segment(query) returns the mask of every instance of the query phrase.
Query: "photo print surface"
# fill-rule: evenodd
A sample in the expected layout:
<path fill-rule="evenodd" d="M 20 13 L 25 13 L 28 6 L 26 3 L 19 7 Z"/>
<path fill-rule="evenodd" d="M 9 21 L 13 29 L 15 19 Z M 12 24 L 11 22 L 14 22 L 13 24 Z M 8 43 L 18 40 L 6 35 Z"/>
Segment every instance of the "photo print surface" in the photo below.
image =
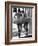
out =
<path fill-rule="evenodd" d="M 12 26 L 11 31 L 13 39 L 22 38 L 27 38 L 32 37 L 32 7 L 12 7 L 12 11 L 11 9 L 12 13 L 11 20 L 11 28 Z"/>

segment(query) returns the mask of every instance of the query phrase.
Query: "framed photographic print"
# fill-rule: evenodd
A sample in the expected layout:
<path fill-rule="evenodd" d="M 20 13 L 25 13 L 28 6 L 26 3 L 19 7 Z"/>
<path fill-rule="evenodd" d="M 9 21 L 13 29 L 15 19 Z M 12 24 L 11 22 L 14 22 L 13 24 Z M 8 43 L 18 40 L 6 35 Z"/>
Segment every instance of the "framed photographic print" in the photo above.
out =
<path fill-rule="evenodd" d="M 5 44 L 15 44 L 28 43 L 33 43 L 37 42 L 37 4 L 35 3 L 31 3 L 17 2 L 12 2 L 9 1 L 5 2 Z"/>

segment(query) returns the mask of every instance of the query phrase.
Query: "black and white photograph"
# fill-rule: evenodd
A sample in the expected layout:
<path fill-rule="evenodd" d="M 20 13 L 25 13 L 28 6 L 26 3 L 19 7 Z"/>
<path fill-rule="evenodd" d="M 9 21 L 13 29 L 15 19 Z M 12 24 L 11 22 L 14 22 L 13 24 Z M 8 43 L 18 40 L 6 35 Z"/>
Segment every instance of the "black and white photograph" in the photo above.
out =
<path fill-rule="evenodd" d="M 20 7 L 12 7 L 12 18 L 11 16 L 12 20 L 11 24 L 12 23 L 11 25 L 13 27 L 11 28 L 12 32 L 12 37 L 15 38 L 23 38 L 32 37 L 32 7 L 22 7 L 24 8 Z"/>
<path fill-rule="evenodd" d="M 6 2 L 6 7 L 5 5 L 6 10 L 5 8 L 6 12 L 5 10 L 6 14 L 5 12 L 6 16 L 5 15 L 6 19 L 5 17 L 6 21 L 6 29 L 5 36 L 6 40 L 5 38 L 6 42 L 6 43 L 11 44 L 15 44 L 26 43 L 30 43 L 34 42 L 32 43 L 37 42 L 37 4 L 35 3 L 28 3 L 16 2 Z"/>

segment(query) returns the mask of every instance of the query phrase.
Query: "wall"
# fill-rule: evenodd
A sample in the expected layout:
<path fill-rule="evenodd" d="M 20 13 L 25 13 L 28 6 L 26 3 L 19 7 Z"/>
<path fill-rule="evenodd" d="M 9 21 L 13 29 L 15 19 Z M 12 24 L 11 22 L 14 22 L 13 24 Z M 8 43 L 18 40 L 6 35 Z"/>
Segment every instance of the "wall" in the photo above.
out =
<path fill-rule="evenodd" d="M 0 46 L 5 46 L 5 0 L 0 0 Z M 19 44 L 18 45 L 16 44 L 16 45 L 13 45 L 13 46 L 38 46 L 38 43 L 30 43 L 30 44 Z M 38 0 L 13 0 L 13 1 L 19 1 L 19 2 L 33 2 L 33 3 L 37 3 L 38 4 Z M 37 23 L 38 23 L 38 11 L 37 11 Z M 38 32 L 38 25 L 37 25 L 37 32 Z M 38 36 L 38 33 L 37 33 L 37 36 Z M 10 46 L 12 46 L 11 44 Z M 6 1 L 7 1 L 7 0 Z M 11 0 L 12 1 L 12 0 Z M 38 9 L 37 9 L 38 10 Z M 38 38 L 37 38 L 38 39 Z M 7 45 L 6 45 L 7 46 Z"/>

